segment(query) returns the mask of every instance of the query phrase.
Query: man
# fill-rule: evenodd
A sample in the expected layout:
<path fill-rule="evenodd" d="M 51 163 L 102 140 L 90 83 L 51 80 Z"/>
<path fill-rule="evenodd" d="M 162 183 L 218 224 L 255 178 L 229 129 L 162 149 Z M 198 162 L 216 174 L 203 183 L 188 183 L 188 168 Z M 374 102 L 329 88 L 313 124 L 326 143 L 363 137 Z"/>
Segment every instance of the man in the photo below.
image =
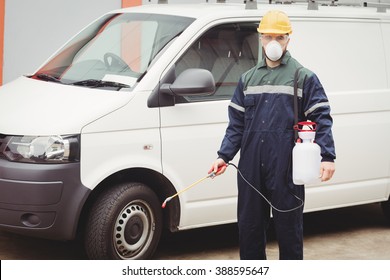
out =
<path fill-rule="evenodd" d="M 302 66 L 289 54 L 287 48 L 292 30 L 288 16 L 282 11 L 269 11 L 262 19 L 258 27 L 264 58 L 257 66 L 242 75 L 229 106 L 229 123 L 216 160 L 213 164 L 209 172 L 220 170 L 216 175 L 224 173 L 228 162 L 240 151 L 240 159 L 238 167 L 246 181 L 239 174 L 238 179 L 238 218 L 240 253 L 240 259 L 266 259 L 266 233 L 270 219 L 270 205 L 248 185 L 248 182 L 257 188 L 275 208 L 283 210 L 294 209 L 293 211 L 278 211 L 272 208 L 272 214 L 279 246 L 279 259 L 303 259 L 303 207 L 297 207 L 304 199 L 304 185 L 294 185 L 292 179 L 291 155 L 294 144 L 294 78 L 296 70 Z M 302 68 L 299 72 L 298 86 L 299 106 L 299 121 L 309 120 L 317 123 L 316 142 L 320 145 L 322 159 L 319 176 L 323 182 L 332 178 L 334 171 L 335 149 L 331 130 L 332 122 L 328 100 L 323 88 L 317 76 L 308 69 Z"/>

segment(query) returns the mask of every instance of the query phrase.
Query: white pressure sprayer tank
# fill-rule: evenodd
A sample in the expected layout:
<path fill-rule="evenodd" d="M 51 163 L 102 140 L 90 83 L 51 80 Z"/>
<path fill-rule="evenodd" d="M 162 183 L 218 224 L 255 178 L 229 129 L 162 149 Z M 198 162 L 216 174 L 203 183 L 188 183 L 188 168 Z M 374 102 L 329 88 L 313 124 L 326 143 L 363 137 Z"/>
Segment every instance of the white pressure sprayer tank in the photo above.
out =
<path fill-rule="evenodd" d="M 294 184 L 299 185 L 319 183 L 321 181 L 319 177 L 320 175 L 321 154 L 321 150 L 318 144 L 314 142 L 316 130 L 316 123 L 306 121 L 308 122 L 299 122 L 297 126 L 299 140 L 298 138 L 293 149 L 292 155 L 293 163 L 292 167 L 293 171 L 293 180 Z"/>

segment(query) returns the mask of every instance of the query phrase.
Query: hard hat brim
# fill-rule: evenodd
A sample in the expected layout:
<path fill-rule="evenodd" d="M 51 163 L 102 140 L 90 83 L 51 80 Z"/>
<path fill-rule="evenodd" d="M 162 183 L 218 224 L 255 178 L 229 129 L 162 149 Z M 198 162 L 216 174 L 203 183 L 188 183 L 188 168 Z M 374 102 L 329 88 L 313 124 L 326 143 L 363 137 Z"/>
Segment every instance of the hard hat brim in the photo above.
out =
<path fill-rule="evenodd" d="M 291 30 L 288 32 L 283 32 L 279 29 L 263 29 L 257 28 L 258 33 L 265 34 L 283 34 L 281 35 L 288 34 L 292 34 L 292 30 Z"/>

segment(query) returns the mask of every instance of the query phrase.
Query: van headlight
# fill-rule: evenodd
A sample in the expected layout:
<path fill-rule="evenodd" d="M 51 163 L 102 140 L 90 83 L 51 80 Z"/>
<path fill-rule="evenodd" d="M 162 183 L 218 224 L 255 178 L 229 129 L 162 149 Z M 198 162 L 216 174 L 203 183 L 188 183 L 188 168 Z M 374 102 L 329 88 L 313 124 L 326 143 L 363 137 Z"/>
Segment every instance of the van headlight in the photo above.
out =
<path fill-rule="evenodd" d="M 32 163 L 62 163 L 75 162 L 79 161 L 80 156 L 79 139 L 79 135 L 74 135 L 70 136 L 11 136 L 3 153 L 10 161 L 14 161 Z"/>

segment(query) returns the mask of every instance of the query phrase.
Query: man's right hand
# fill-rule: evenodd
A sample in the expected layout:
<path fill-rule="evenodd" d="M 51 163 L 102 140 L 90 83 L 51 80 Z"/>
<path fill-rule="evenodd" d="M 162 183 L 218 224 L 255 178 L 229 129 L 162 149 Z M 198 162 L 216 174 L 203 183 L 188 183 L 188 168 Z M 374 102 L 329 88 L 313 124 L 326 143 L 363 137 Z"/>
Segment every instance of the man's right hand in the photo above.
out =
<path fill-rule="evenodd" d="M 209 174 L 213 172 L 216 173 L 213 175 L 217 176 L 220 175 L 224 173 L 228 165 L 227 164 L 223 159 L 219 158 L 212 164 L 212 165 L 208 173 Z M 221 168 L 220 169 L 220 170 L 217 169 Z"/>

